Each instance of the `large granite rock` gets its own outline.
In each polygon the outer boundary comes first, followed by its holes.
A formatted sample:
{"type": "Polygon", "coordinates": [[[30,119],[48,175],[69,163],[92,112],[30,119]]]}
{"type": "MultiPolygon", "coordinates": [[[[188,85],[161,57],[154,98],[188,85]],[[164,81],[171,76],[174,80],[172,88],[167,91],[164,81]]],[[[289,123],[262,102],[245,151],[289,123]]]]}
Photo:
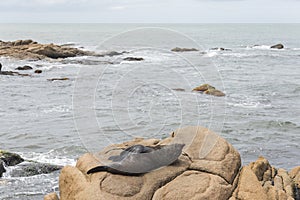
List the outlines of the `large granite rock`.
{"type": "Polygon", "coordinates": [[[99,172],[88,175],[87,171],[103,162],[95,158],[95,155],[89,153],[82,156],[78,161],[75,167],[67,166],[62,169],[59,180],[60,196],[60,200],[83,199],[130,199],[134,200],[161,199],[180,199],[203,198],[214,197],[214,199],[220,199],[229,198],[236,185],[236,177],[241,164],[240,156],[238,152],[225,140],[209,130],[202,127],[187,127],[173,132],[170,137],[163,140],[152,139],[148,140],[138,139],[121,144],[117,144],[109,146],[97,154],[97,158],[102,157],[107,157],[119,154],[121,149],[124,149],[130,146],[139,144],[147,146],[155,147],[159,145],[166,145],[174,143],[184,143],[185,147],[182,154],[177,161],[172,164],[138,176],[127,176],[114,174],[106,172],[99,172]],[[208,150],[206,149],[208,140],[210,144],[208,150]]]}
{"type": "Polygon", "coordinates": [[[0,56],[13,57],[13,58],[22,59],[38,60],[48,58],[54,59],[71,57],[89,55],[94,55],[94,53],[86,51],[81,50],[76,48],[68,47],[52,44],[40,44],[31,40],[16,40],[18,41],[9,42],[11,41],[7,42],[0,41],[0,56]]]}
{"type": "Polygon", "coordinates": [[[259,157],[257,161],[251,163],[247,166],[243,167],[240,173],[240,177],[238,182],[238,186],[234,192],[230,200],[251,200],[255,199],[270,200],[291,200],[295,198],[294,183],[293,179],[289,176],[286,170],[282,169],[276,169],[270,165],[268,161],[264,157],[259,157]]]}

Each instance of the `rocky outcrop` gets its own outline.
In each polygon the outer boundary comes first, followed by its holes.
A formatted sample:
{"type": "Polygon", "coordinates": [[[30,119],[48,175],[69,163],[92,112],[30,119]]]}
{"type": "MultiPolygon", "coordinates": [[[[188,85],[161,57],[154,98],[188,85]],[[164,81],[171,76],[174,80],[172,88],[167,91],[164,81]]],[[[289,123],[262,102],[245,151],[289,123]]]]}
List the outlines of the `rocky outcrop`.
{"type": "Polygon", "coordinates": [[[214,87],[208,84],[205,84],[201,85],[193,89],[193,91],[195,91],[210,95],[221,97],[221,96],[225,96],[225,95],[222,91],[218,90],[214,87]]]}
{"type": "Polygon", "coordinates": [[[71,57],[80,56],[94,55],[94,53],[86,51],[81,50],[76,48],[68,47],[52,44],[40,44],[31,40],[19,40],[11,42],[6,42],[0,41],[0,56],[13,57],[13,58],[22,59],[38,60],[47,58],[54,59],[71,57]]]}
{"type": "Polygon", "coordinates": [[[14,166],[24,161],[24,160],[20,155],[13,153],[8,152],[6,151],[0,150],[0,160],[1,160],[8,166],[14,166]]]}
{"type": "Polygon", "coordinates": [[[37,74],[43,73],[41,72],[43,71],[38,69],[33,72],[37,74]]]}
{"type": "Polygon", "coordinates": [[[202,127],[187,127],[173,132],[170,137],[163,140],[151,139],[148,140],[138,139],[120,144],[110,145],[97,154],[84,154],[78,161],[75,167],[69,166],[64,167],[61,172],[59,182],[61,200],[68,199],[133,199],[139,200],[148,199],[192,199],[190,198],[201,199],[209,197],[215,197],[215,199],[225,199],[230,197],[236,186],[237,180],[237,176],[241,163],[240,156],[238,152],[225,140],[209,130],[202,127]],[[182,155],[172,164],[138,176],[127,176],[115,174],[103,171],[87,175],[88,170],[96,166],[100,165],[105,162],[99,158],[111,157],[120,154],[120,150],[139,144],[146,146],[154,147],[173,144],[174,143],[185,143],[182,155]],[[208,147],[206,146],[207,138],[213,143],[208,147]]]}
{"type": "Polygon", "coordinates": [[[294,177],[290,176],[286,170],[282,169],[276,169],[270,165],[268,161],[265,158],[261,157],[256,161],[251,163],[247,166],[244,166],[241,171],[239,177],[238,186],[234,192],[230,200],[241,200],[239,199],[248,200],[256,199],[269,200],[291,200],[296,198],[295,187],[295,182],[298,180],[294,177]]]}
{"type": "Polygon", "coordinates": [[[127,57],[122,60],[129,61],[140,61],[145,60],[141,57],[127,57]]]}
{"type": "Polygon", "coordinates": [[[11,177],[26,177],[41,174],[45,174],[50,173],[54,171],[61,170],[62,166],[48,164],[44,163],[40,163],[33,161],[24,160],[21,156],[15,153],[12,153],[5,151],[0,150],[0,177],[2,177],[3,173],[7,172],[8,171],[4,168],[14,166],[9,172],[11,177]]]}
{"type": "Polygon", "coordinates": [[[276,49],[283,49],[284,47],[284,45],[282,44],[277,44],[272,46],[269,48],[276,49]]]}
{"type": "Polygon", "coordinates": [[[198,49],[194,48],[182,48],[176,47],[172,49],[171,50],[171,51],[176,52],[185,52],[196,51],[200,51],[198,49]]]}

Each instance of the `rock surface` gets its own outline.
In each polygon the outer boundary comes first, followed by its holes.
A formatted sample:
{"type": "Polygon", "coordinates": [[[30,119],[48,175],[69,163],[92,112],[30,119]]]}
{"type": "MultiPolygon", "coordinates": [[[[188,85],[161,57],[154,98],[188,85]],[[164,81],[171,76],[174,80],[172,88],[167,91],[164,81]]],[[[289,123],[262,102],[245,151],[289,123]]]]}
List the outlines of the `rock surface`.
{"type": "Polygon", "coordinates": [[[283,49],[284,47],[284,45],[282,44],[277,44],[272,46],[269,48],[276,49],[283,49]]]}
{"type": "Polygon", "coordinates": [[[127,57],[122,60],[129,61],[140,61],[145,60],[141,57],[127,57]]]}
{"type": "MultiPolygon", "coordinates": [[[[175,131],[167,138],[163,140],[153,139],[146,140],[138,139],[120,144],[111,145],[107,147],[100,152],[95,154],[88,153],[82,156],[78,161],[75,167],[67,166],[62,169],[59,180],[60,194],[60,200],[76,200],[87,199],[91,200],[102,199],[152,200],[195,199],[218,199],[222,200],[226,199],[235,200],[299,200],[300,169],[300,166],[293,169],[288,173],[285,169],[277,169],[271,166],[266,158],[260,157],[255,161],[244,167],[240,170],[241,161],[239,153],[224,139],[207,129],[202,127],[186,127],[175,131]],[[86,173],[89,169],[102,163],[101,159],[118,154],[121,150],[137,144],[154,147],[158,145],[167,145],[173,143],[185,143],[185,146],[182,154],[176,162],[171,165],[137,176],[128,176],[113,174],[106,172],[100,172],[89,175],[86,173]]],[[[57,200],[58,198],[54,192],[44,197],[48,200],[57,200]]]]}
{"type": "Polygon", "coordinates": [[[16,41],[9,42],[0,41],[0,56],[13,57],[13,58],[22,59],[38,60],[47,58],[54,59],[71,57],[80,56],[85,56],[94,55],[94,53],[77,49],[77,48],[68,47],[52,44],[40,44],[31,40],[18,40],[16,41]]]}
{"type": "Polygon", "coordinates": [[[30,66],[26,65],[22,67],[18,67],[14,70],[30,70],[34,69],[30,66]]]}
{"type": "Polygon", "coordinates": [[[225,95],[222,91],[218,90],[214,87],[208,84],[205,84],[201,85],[193,89],[193,91],[197,91],[205,94],[221,97],[221,96],[225,96],[225,95]]]}
{"type": "Polygon", "coordinates": [[[176,47],[174,48],[170,51],[177,52],[185,52],[196,51],[200,51],[198,49],[194,48],[182,48],[176,47]]]}
{"type": "Polygon", "coordinates": [[[14,166],[9,172],[11,177],[26,177],[41,174],[45,174],[50,173],[54,171],[61,170],[62,166],[48,164],[44,163],[40,163],[32,161],[26,161],[19,155],[15,153],[11,153],[6,151],[0,150],[0,177],[2,177],[3,173],[7,172],[8,173],[5,167],[9,167],[14,166]]]}
{"type": "Polygon", "coordinates": [[[291,200],[296,198],[295,185],[294,185],[297,180],[291,176],[283,169],[276,169],[270,165],[268,161],[264,157],[259,157],[257,161],[251,163],[247,166],[243,167],[240,173],[240,177],[238,182],[238,186],[235,190],[230,200],[241,200],[239,199],[248,200],[256,199],[277,200],[291,200]]]}
{"type": "Polygon", "coordinates": [[[60,196],[60,200],[83,199],[134,199],[138,200],[149,199],[197,199],[213,197],[219,199],[229,198],[236,186],[237,179],[236,179],[241,162],[239,153],[225,140],[209,130],[202,127],[186,127],[173,132],[170,137],[163,140],[151,139],[148,140],[138,139],[120,144],[110,145],[97,154],[84,154],[78,161],[75,167],[67,166],[62,169],[59,180],[60,196]],[[159,145],[167,145],[173,143],[185,143],[184,151],[177,161],[172,164],[138,176],[126,176],[108,173],[109,172],[100,172],[88,175],[86,172],[90,169],[104,162],[103,158],[120,154],[120,149],[124,149],[130,146],[139,144],[147,146],[155,147],[159,145]],[[210,146],[206,146],[207,138],[211,141],[210,146]]]}

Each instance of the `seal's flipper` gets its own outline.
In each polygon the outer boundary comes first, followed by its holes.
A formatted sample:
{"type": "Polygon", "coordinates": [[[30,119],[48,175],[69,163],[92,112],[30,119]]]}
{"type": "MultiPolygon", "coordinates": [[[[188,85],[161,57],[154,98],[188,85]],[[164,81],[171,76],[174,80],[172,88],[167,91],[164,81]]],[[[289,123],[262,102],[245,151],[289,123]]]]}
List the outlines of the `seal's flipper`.
{"type": "Polygon", "coordinates": [[[97,172],[108,171],[108,167],[106,166],[98,166],[96,167],[95,167],[87,171],[87,174],[89,174],[97,172]]]}

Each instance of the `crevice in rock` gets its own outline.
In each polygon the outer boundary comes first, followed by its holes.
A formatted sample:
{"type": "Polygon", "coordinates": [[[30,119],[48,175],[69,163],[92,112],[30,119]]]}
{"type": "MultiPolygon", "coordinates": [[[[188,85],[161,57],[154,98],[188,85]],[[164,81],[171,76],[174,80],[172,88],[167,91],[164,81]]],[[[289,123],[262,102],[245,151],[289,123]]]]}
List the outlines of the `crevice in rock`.
{"type": "Polygon", "coordinates": [[[295,184],[293,190],[295,200],[300,200],[300,191],[297,185],[298,184],[295,184]]]}

